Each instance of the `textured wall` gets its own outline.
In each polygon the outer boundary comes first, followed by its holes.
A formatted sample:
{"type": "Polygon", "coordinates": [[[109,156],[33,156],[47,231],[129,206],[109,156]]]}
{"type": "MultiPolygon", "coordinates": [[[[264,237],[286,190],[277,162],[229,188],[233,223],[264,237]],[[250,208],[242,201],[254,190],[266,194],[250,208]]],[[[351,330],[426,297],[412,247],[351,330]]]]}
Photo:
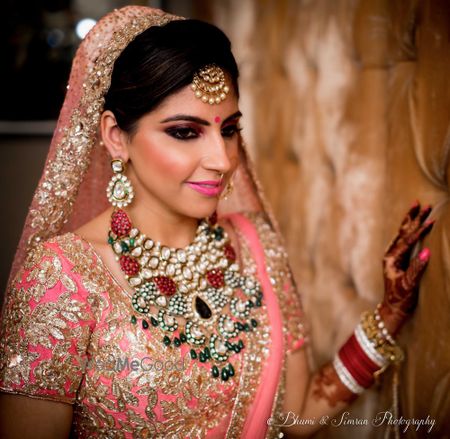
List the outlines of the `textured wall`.
{"type": "MultiPolygon", "coordinates": [[[[408,361],[401,371],[401,408],[403,416],[418,417],[435,416],[438,424],[433,431],[440,434],[450,429],[448,414],[450,410],[450,351],[447,340],[450,333],[449,304],[449,260],[448,165],[450,98],[450,3],[444,1],[330,0],[303,1],[297,0],[230,0],[216,3],[215,20],[231,38],[241,69],[241,88],[246,136],[256,159],[260,174],[283,230],[310,324],[314,359],[318,365],[329,359],[353,329],[362,310],[373,307],[381,298],[383,291],[381,261],[384,250],[397,229],[403,214],[416,198],[433,205],[437,223],[427,243],[431,248],[432,262],[422,284],[420,302],[415,318],[403,332],[401,342],[407,347],[408,361]]],[[[389,399],[378,398],[378,392],[387,396],[390,386],[388,374],[381,388],[364,397],[355,408],[354,415],[368,415],[389,406],[389,399]]],[[[363,437],[363,429],[329,429],[322,437],[363,437]]],[[[381,430],[369,429],[366,435],[381,434],[381,430]]]]}

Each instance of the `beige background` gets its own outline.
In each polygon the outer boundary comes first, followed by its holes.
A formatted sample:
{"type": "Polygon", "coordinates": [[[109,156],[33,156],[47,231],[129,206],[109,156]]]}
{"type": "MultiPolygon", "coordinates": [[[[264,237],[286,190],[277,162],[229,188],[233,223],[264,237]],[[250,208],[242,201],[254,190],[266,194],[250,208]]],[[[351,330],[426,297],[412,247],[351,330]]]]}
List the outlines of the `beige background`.
{"type": "MultiPolygon", "coordinates": [[[[244,111],[249,128],[246,134],[253,149],[261,176],[283,230],[310,324],[314,358],[317,365],[329,360],[354,327],[362,310],[373,306],[381,299],[383,291],[381,261],[384,250],[397,229],[404,214],[415,199],[432,204],[436,225],[426,244],[431,247],[432,261],[422,283],[420,301],[415,317],[402,333],[401,342],[406,348],[408,360],[401,370],[400,411],[407,418],[435,417],[437,425],[431,431],[437,437],[450,437],[450,408],[449,289],[448,136],[450,109],[450,3],[446,1],[317,0],[313,1],[275,0],[241,2],[231,0],[216,3],[215,19],[232,39],[241,67],[244,111]]],[[[384,398],[378,399],[376,391],[364,396],[352,411],[351,417],[370,417],[390,406],[391,378],[387,373],[380,390],[384,398]]],[[[328,428],[320,437],[373,437],[382,435],[382,428],[328,428]]],[[[417,433],[410,427],[408,436],[430,437],[423,426],[417,433]]]]}

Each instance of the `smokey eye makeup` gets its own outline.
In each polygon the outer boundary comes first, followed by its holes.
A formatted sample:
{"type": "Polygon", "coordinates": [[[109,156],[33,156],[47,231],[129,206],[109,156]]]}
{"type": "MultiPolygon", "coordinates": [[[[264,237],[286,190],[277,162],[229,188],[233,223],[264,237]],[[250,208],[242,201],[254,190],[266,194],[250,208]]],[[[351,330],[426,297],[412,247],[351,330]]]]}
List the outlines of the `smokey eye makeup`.
{"type": "MultiPolygon", "coordinates": [[[[181,114],[177,114],[161,121],[161,123],[176,122],[179,123],[168,127],[164,130],[166,134],[178,140],[189,140],[198,138],[203,133],[204,127],[211,126],[208,121],[196,116],[181,114]]],[[[224,120],[221,129],[221,133],[224,138],[231,138],[241,130],[239,123],[240,117],[242,117],[242,112],[237,111],[224,120]]],[[[214,120],[219,123],[220,117],[216,116],[214,120]]]]}
{"type": "MultiPolygon", "coordinates": [[[[172,126],[165,129],[166,134],[178,140],[189,140],[198,138],[201,135],[202,131],[201,129],[191,126],[172,126]]],[[[237,123],[232,123],[225,126],[221,129],[221,133],[224,138],[231,138],[242,129],[237,123]]]]}
{"type": "Polygon", "coordinates": [[[197,129],[191,126],[172,126],[165,129],[166,134],[167,134],[172,137],[179,140],[188,140],[198,138],[200,134],[200,130],[197,129]]]}
{"type": "Polygon", "coordinates": [[[241,131],[243,129],[237,124],[239,123],[235,123],[226,126],[221,129],[222,136],[227,138],[231,138],[232,137],[237,133],[241,131]]]}

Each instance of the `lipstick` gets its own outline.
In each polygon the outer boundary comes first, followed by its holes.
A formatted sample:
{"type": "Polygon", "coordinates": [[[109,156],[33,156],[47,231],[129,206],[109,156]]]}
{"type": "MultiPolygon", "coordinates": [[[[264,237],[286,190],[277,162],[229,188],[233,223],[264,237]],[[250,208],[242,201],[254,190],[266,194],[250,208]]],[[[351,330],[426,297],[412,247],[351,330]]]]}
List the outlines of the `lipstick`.
{"type": "Polygon", "coordinates": [[[199,193],[206,196],[210,197],[214,197],[218,196],[222,192],[223,188],[221,179],[214,181],[207,181],[191,182],[187,182],[187,185],[199,193]]]}

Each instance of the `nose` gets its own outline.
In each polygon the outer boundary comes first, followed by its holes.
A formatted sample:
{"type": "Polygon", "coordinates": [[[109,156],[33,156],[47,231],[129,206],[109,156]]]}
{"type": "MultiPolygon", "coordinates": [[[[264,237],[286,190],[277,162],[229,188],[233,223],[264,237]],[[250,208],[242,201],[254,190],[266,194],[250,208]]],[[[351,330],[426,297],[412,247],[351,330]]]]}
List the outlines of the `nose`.
{"type": "Polygon", "coordinates": [[[203,163],[205,168],[209,170],[217,171],[219,173],[225,174],[231,169],[232,165],[230,158],[231,150],[231,145],[228,145],[226,141],[221,134],[211,137],[207,143],[206,148],[206,153],[204,157],[203,163]]]}

